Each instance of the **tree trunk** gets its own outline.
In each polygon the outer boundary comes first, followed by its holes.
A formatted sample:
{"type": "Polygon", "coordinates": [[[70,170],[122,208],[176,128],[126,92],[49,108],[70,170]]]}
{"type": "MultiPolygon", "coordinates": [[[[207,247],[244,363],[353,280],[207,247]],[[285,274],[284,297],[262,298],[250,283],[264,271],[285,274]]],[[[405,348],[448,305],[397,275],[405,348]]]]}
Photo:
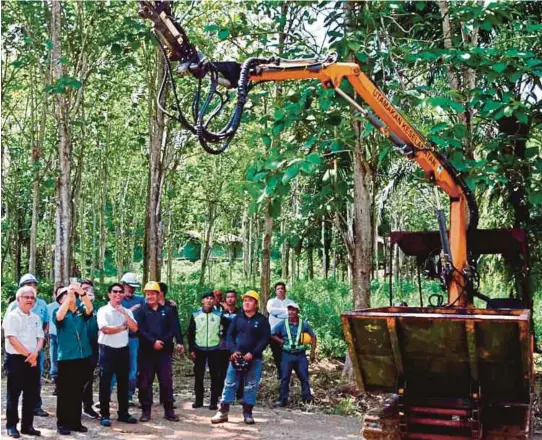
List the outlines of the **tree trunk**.
{"type": "Polygon", "coordinates": [[[242,229],[241,234],[243,241],[243,271],[245,280],[248,280],[250,276],[250,227],[248,215],[248,210],[244,208],[243,212],[242,223],[242,229]]]}
{"type": "MultiPolygon", "coordinates": [[[[165,144],[165,133],[164,114],[157,105],[155,111],[150,121],[150,156],[149,160],[150,174],[150,182],[149,209],[146,214],[149,218],[149,279],[160,282],[161,276],[162,246],[163,237],[161,219],[161,205],[162,189],[164,168],[162,160],[161,153],[165,144]]],[[[157,48],[155,57],[156,63],[150,92],[154,101],[158,93],[158,89],[164,73],[164,61],[160,50],[157,48]]],[[[167,93],[163,93],[161,99],[161,105],[164,107],[167,93]]]]}
{"type": "Polygon", "coordinates": [[[314,247],[310,246],[307,249],[307,274],[308,280],[313,280],[314,278],[314,271],[313,252],[313,248],[314,247]]]}
{"type": "MultiPolygon", "coordinates": [[[[67,101],[64,94],[57,94],[56,116],[59,139],[59,161],[60,173],[56,187],[56,230],[55,253],[55,285],[67,285],[69,281],[71,265],[71,246],[70,237],[72,217],[71,206],[71,184],[70,180],[72,147],[67,101]]],[[[61,56],[61,6],[59,0],[52,0],[52,25],[53,57],[53,80],[57,81],[64,76],[64,65],[60,62],[61,56]]]]}
{"type": "Polygon", "coordinates": [[[205,275],[209,260],[212,248],[211,244],[212,238],[212,233],[214,224],[216,217],[216,204],[212,201],[208,201],[208,210],[206,226],[204,233],[204,238],[203,249],[201,259],[201,265],[199,285],[203,286],[205,282],[205,275]]]}
{"type": "Polygon", "coordinates": [[[271,201],[268,199],[265,206],[265,210],[264,231],[262,249],[262,269],[260,281],[260,307],[266,304],[270,296],[271,258],[271,249],[272,233],[274,220],[271,211],[271,201]]]}
{"type": "MultiPolygon", "coordinates": [[[[281,276],[283,280],[287,280],[289,276],[289,271],[290,249],[290,244],[288,240],[286,239],[285,238],[283,243],[282,262],[281,266],[282,271],[281,276]]],[[[285,234],[285,222],[284,220],[282,224],[283,234],[285,234]]]]}
{"type": "Polygon", "coordinates": [[[323,278],[326,279],[328,278],[329,268],[329,243],[326,236],[326,224],[325,219],[326,218],[322,217],[321,224],[321,234],[322,256],[322,266],[323,278]]]}

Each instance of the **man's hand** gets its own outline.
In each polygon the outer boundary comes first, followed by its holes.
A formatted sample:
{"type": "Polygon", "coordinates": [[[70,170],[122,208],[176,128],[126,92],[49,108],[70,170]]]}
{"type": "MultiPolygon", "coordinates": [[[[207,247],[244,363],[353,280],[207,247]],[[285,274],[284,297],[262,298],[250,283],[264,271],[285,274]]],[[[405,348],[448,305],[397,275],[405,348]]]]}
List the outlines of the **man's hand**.
{"type": "Polygon", "coordinates": [[[253,357],[254,356],[250,353],[247,353],[242,357],[248,362],[252,361],[253,357]]]}
{"type": "Polygon", "coordinates": [[[180,354],[183,354],[185,352],[185,348],[184,347],[182,344],[177,344],[175,348],[176,352],[180,354]]]}
{"type": "Polygon", "coordinates": [[[163,341],[159,340],[156,340],[153,346],[154,349],[160,351],[158,350],[162,350],[164,345],[163,341]]]}
{"type": "Polygon", "coordinates": [[[133,306],[129,308],[131,309],[129,310],[134,311],[140,308],[141,306],[141,304],[136,304],[133,306]]]}
{"type": "Polygon", "coordinates": [[[171,299],[169,301],[169,305],[172,307],[177,307],[177,305],[175,301],[171,299]]]}
{"type": "Polygon", "coordinates": [[[231,361],[235,361],[239,358],[243,356],[242,355],[241,352],[235,352],[231,355],[230,359],[231,361]]]}
{"type": "Polygon", "coordinates": [[[194,352],[190,352],[189,357],[191,360],[195,360],[196,357],[196,353],[194,352]]]}
{"type": "Polygon", "coordinates": [[[31,353],[26,357],[25,362],[31,363],[30,364],[32,367],[36,366],[37,362],[37,358],[39,354],[40,353],[36,351],[31,353]]]}
{"type": "Polygon", "coordinates": [[[124,315],[125,313],[125,311],[122,305],[118,304],[120,305],[117,305],[113,306],[115,310],[116,310],[120,313],[124,315]]]}

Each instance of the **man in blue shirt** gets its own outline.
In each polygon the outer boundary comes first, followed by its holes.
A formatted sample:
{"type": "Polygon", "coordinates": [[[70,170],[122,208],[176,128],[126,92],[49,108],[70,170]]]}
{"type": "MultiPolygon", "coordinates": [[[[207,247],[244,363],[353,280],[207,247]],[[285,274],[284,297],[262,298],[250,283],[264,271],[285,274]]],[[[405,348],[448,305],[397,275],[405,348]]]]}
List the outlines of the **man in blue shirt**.
{"type": "MultiPolygon", "coordinates": [[[[36,300],[31,312],[37,315],[41,320],[44,333],[47,337],[48,331],[49,316],[48,311],[47,304],[43,299],[36,297],[36,300]]],[[[42,409],[41,388],[41,377],[44,372],[44,363],[45,359],[43,350],[40,350],[39,355],[40,379],[38,383],[38,399],[34,411],[34,416],[47,417],[49,414],[42,409]]],[[[39,281],[33,274],[27,273],[20,278],[19,287],[30,286],[34,288],[37,296],[38,292],[38,287],[39,281]]],[[[17,307],[17,301],[14,301],[8,305],[4,318],[5,319],[8,313],[17,307]]]]}
{"type": "Polygon", "coordinates": [[[220,408],[216,415],[211,418],[212,424],[227,422],[230,404],[235,400],[237,387],[244,383],[243,416],[245,424],[254,424],[254,419],[252,413],[253,408],[256,402],[258,387],[260,381],[262,369],[262,353],[269,343],[270,333],[269,322],[265,316],[258,312],[259,294],[255,291],[248,291],[243,296],[243,310],[235,316],[229,326],[227,336],[227,341],[231,354],[231,361],[227,371],[220,408]]]}
{"type": "Polygon", "coordinates": [[[313,363],[315,359],[316,337],[309,323],[299,317],[299,307],[296,303],[292,303],[287,306],[288,312],[288,319],[277,324],[272,330],[272,337],[282,348],[281,365],[280,400],[276,402],[276,406],[286,406],[288,401],[289,387],[292,370],[296,372],[302,386],[301,396],[304,402],[309,402],[313,399],[310,388],[308,366],[306,351],[309,347],[308,340],[310,336],[310,346],[311,350],[310,359],[313,363]]]}
{"type": "MultiPolygon", "coordinates": [[[[58,354],[57,335],[57,331],[56,326],[53,320],[53,314],[57,311],[60,306],[56,300],[54,300],[49,304],[47,305],[49,324],[49,348],[50,368],[49,373],[55,384],[55,387],[53,391],[53,395],[57,395],[58,391],[58,354]]],[[[59,290],[64,287],[60,286],[55,289],[54,297],[56,297],[59,290]]]]}
{"type": "MultiPolygon", "coordinates": [[[[133,312],[135,321],[138,321],[141,309],[145,304],[145,300],[143,296],[135,295],[136,289],[140,287],[140,283],[137,280],[134,273],[129,272],[124,274],[120,281],[124,289],[124,296],[121,302],[121,306],[133,312]]],[[[129,331],[129,342],[128,346],[129,350],[130,367],[129,374],[129,390],[128,394],[129,400],[129,406],[134,406],[133,398],[137,384],[138,362],[139,340],[137,332],[129,331]]],[[[114,376],[111,383],[111,388],[112,390],[117,380],[114,376]]]]}

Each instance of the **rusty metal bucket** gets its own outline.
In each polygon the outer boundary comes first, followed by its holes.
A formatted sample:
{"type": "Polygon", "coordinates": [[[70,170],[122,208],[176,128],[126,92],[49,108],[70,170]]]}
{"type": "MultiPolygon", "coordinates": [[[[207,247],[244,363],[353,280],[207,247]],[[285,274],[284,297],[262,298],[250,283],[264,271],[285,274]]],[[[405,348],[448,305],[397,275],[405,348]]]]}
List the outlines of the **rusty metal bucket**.
{"type": "Polygon", "coordinates": [[[521,435],[529,430],[533,378],[532,337],[530,330],[530,310],[493,309],[386,307],[342,313],[344,331],[357,380],[360,388],[365,391],[399,393],[406,387],[411,404],[454,402],[468,401],[474,397],[480,402],[484,412],[483,419],[486,433],[511,429],[521,435]],[[506,421],[508,413],[511,419],[506,421]]]}

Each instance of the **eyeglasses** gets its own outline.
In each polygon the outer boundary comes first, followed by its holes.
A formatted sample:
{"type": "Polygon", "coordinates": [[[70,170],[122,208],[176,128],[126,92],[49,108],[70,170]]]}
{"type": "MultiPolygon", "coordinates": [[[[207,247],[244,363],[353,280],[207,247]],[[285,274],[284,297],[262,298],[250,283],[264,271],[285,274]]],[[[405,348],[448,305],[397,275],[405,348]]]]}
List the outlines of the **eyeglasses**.
{"type": "Polygon", "coordinates": [[[33,296],[21,296],[19,297],[26,300],[30,300],[34,301],[37,299],[33,296]]]}
{"type": "Polygon", "coordinates": [[[112,290],[111,293],[124,293],[124,291],[122,290],[112,290]]]}

